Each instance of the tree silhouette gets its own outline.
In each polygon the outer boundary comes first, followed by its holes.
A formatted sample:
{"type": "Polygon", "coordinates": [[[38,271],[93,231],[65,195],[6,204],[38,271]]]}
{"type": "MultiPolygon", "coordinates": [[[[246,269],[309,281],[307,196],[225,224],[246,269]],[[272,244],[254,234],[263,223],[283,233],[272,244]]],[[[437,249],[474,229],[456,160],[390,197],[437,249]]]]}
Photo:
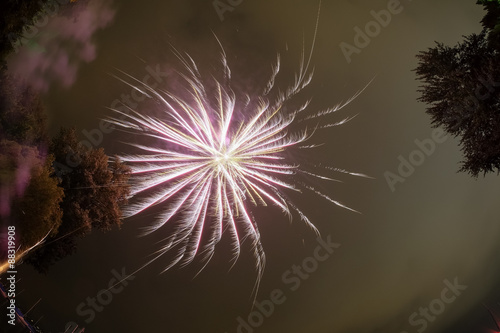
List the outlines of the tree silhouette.
{"type": "MultiPolygon", "coordinates": [[[[14,49],[14,45],[21,37],[23,33],[29,26],[34,24],[36,15],[40,13],[49,1],[50,0],[30,1],[4,0],[0,2],[0,11],[2,14],[0,21],[0,59],[3,60],[6,55],[14,49]]],[[[0,68],[4,65],[0,63],[0,68]]]]}
{"type": "Polygon", "coordinates": [[[460,170],[476,177],[480,174],[500,170],[500,68],[499,64],[500,54],[489,42],[487,38],[488,32],[485,28],[480,34],[475,34],[465,37],[464,41],[453,47],[448,47],[441,43],[436,43],[436,47],[420,52],[417,56],[419,63],[416,69],[417,78],[424,83],[419,90],[420,94],[419,101],[429,104],[426,112],[430,115],[433,127],[443,127],[447,132],[460,139],[460,143],[464,158],[460,170]]]}
{"type": "Polygon", "coordinates": [[[69,16],[73,15],[72,9],[75,7],[82,7],[88,4],[89,0],[44,0],[30,1],[8,0],[2,0],[0,3],[0,13],[3,13],[0,17],[0,71],[6,68],[5,60],[6,56],[13,51],[17,51],[20,45],[30,45],[32,39],[45,24],[49,20],[56,14],[69,16]]]}
{"type": "Polygon", "coordinates": [[[1,212],[2,225],[15,225],[18,231],[18,245],[20,245],[20,252],[34,245],[49,233],[55,235],[61,222],[62,212],[59,205],[63,197],[63,189],[59,187],[57,179],[51,177],[53,170],[52,165],[53,157],[40,155],[37,148],[21,145],[13,141],[4,140],[0,142],[0,168],[2,172],[0,176],[0,186],[2,190],[3,200],[7,200],[10,208],[8,212],[1,212]]]}
{"type": "Polygon", "coordinates": [[[46,128],[46,120],[45,109],[40,96],[33,88],[5,73],[0,73],[0,139],[5,139],[17,142],[24,145],[35,146],[43,150],[47,150],[49,139],[46,128]]]}
{"type": "Polygon", "coordinates": [[[488,38],[490,45],[500,51],[500,0],[479,0],[476,4],[482,4],[487,12],[481,22],[485,30],[488,31],[488,38]]]}
{"type": "Polygon", "coordinates": [[[62,221],[58,234],[47,240],[47,244],[29,256],[27,261],[35,267],[39,272],[46,272],[51,265],[60,259],[76,251],[76,239],[89,233],[94,229],[107,231],[116,226],[121,227],[121,212],[120,205],[126,203],[129,192],[128,180],[130,171],[118,158],[114,158],[112,162],[108,164],[108,158],[103,149],[89,149],[79,144],[74,129],[62,129],[52,141],[50,152],[54,154],[56,164],[65,165],[70,161],[69,166],[59,170],[58,175],[65,195],[60,207],[63,212],[62,221]]]}

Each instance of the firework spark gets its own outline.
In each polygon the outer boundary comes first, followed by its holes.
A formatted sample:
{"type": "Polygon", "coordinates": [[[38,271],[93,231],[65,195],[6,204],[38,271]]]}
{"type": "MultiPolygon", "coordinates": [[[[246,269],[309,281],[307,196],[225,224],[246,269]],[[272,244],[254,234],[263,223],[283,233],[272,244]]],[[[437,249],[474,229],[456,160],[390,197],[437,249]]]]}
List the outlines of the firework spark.
{"type": "MultiPolygon", "coordinates": [[[[161,106],[161,116],[153,116],[128,108],[127,112],[114,109],[120,116],[107,120],[125,130],[155,139],[156,145],[130,144],[144,153],[137,155],[122,156],[121,159],[131,165],[134,181],[131,196],[139,199],[125,210],[125,216],[133,216],[160,204],[161,210],[155,223],[148,228],[146,233],[157,231],[170,221],[177,227],[166,239],[166,243],[158,252],[160,256],[175,248],[175,257],[165,269],[190,263],[197,254],[203,255],[208,263],[225,230],[230,233],[234,248],[234,260],[239,256],[242,240],[251,238],[259,279],[264,268],[265,258],[257,225],[250,210],[253,206],[273,204],[289,216],[297,215],[317,233],[317,230],[308,218],[288,197],[287,192],[311,192],[343,208],[349,208],[307,184],[296,180],[298,173],[324,180],[334,180],[329,177],[303,169],[299,164],[288,163],[285,153],[297,148],[313,148],[318,145],[306,144],[316,130],[344,124],[349,118],[332,124],[321,120],[348,105],[362,90],[346,102],[312,114],[307,113],[309,101],[293,110],[285,105],[311,82],[312,72],[309,67],[315,39],[314,37],[308,59],[302,54],[300,66],[293,85],[284,91],[275,88],[275,80],[280,70],[279,54],[268,83],[259,96],[246,96],[240,101],[231,87],[231,73],[223,47],[221,53],[222,81],[211,77],[209,84],[189,55],[173,50],[183,67],[183,71],[179,73],[187,89],[179,94],[155,89],[125,73],[127,80],[121,80],[148,98],[157,101],[161,106]],[[292,131],[293,124],[302,125],[302,130],[292,131]]],[[[360,176],[364,175],[332,168],[325,169],[360,176]]]]}

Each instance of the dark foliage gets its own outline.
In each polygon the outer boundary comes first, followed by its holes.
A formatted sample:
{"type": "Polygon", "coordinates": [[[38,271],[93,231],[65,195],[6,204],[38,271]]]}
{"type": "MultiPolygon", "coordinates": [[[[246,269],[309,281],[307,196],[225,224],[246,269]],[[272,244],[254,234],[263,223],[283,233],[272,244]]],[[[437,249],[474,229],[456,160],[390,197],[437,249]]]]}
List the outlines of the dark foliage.
{"type": "Polygon", "coordinates": [[[437,43],[436,47],[420,52],[417,56],[420,65],[416,68],[417,78],[425,84],[419,90],[421,96],[418,100],[428,105],[427,112],[431,117],[433,126],[443,128],[452,135],[459,138],[464,157],[460,171],[467,172],[476,178],[480,173],[500,172],[500,53],[487,38],[488,31],[484,30],[478,35],[474,34],[466,37],[464,41],[453,47],[448,47],[441,43],[437,43]]]}
{"type": "Polygon", "coordinates": [[[12,52],[16,52],[21,45],[25,45],[31,47],[37,47],[35,37],[51,18],[57,15],[61,15],[76,18],[74,9],[86,6],[90,0],[27,0],[23,1],[19,0],[1,0],[0,5],[0,71],[4,70],[6,65],[5,60],[6,56],[12,52]]]}
{"type": "Polygon", "coordinates": [[[29,86],[15,80],[10,76],[6,74],[0,74],[0,139],[10,140],[25,145],[35,146],[42,150],[46,150],[48,145],[49,140],[46,128],[46,115],[44,106],[38,93],[29,86]]]}
{"type": "Polygon", "coordinates": [[[496,0],[479,0],[476,4],[482,4],[487,12],[481,22],[485,30],[489,32],[488,38],[490,45],[500,51],[500,1],[496,0]]]}
{"type": "Polygon", "coordinates": [[[120,205],[126,203],[129,192],[128,181],[130,170],[116,158],[110,163],[103,149],[88,149],[79,144],[74,129],[61,129],[60,133],[53,139],[50,151],[54,154],[57,172],[59,178],[65,194],[61,207],[63,212],[62,221],[58,234],[48,240],[48,244],[33,253],[27,261],[33,265],[39,272],[46,272],[49,266],[65,256],[73,253],[76,249],[76,239],[87,234],[94,229],[107,231],[116,226],[121,227],[121,212],[120,205]],[[65,167],[57,169],[57,165],[65,167]]]}
{"type": "Polygon", "coordinates": [[[0,24],[0,59],[4,59],[6,55],[14,49],[15,44],[28,26],[33,25],[34,21],[36,15],[41,12],[44,7],[51,0],[30,1],[8,0],[2,0],[0,3],[0,24]]]}
{"type": "Polygon", "coordinates": [[[0,183],[3,199],[8,201],[10,208],[10,214],[1,214],[2,225],[16,225],[19,237],[20,253],[34,245],[50,233],[55,235],[61,222],[62,212],[59,205],[63,197],[63,189],[58,186],[58,180],[52,177],[53,170],[52,165],[53,157],[40,155],[37,148],[23,145],[12,141],[2,140],[0,144],[0,183]]]}

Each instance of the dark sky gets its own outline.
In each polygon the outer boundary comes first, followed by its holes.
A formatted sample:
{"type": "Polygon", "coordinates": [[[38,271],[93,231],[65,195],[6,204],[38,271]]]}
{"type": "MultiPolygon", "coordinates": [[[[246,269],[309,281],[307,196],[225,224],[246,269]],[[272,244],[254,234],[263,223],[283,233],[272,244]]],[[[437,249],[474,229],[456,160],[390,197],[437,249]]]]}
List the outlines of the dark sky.
{"type": "MultiPolygon", "coordinates": [[[[428,140],[434,136],[424,105],[416,102],[418,83],[415,79],[416,53],[434,45],[435,40],[452,45],[468,34],[479,31],[483,10],[473,1],[401,0],[401,13],[393,14],[390,22],[348,63],[339,45],[343,42],[354,45],[355,27],[363,27],[375,18],[369,12],[387,9],[391,1],[323,0],[316,44],[312,61],[316,73],[302,99],[313,98],[311,108],[324,109],[350,97],[374,78],[371,84],[338,118],[357,115],[352,121],[318,135],[325,144],[318,152],[327,164],[368,175],[375,179],[339,176],[343,183],[325,184],[321,190],[362,213],[357,214],[307,195],[299,202],[324,237],[342,245],[302,281],[299,287],[282,277],[291,267],[312,256],[318,243],[315,236],[297,218],[291,223],[275,207],[255,211],[268,261],[256,301],[268,301],[273,290],[282,290],[282,301],[254,332],[356,333],[361,332],[408,333],[419,332],[488,332],[492,324],[482,303],[493,304],[500,300],[498,259],[500,178],[492,174],[476,180],[457,172],[461,155],[456,138],[435,144],[435,151],[392,191],[385,177],[386,172],[398,173],[399,155],[406,159],[419,148],[414,140],[428,140]],[[448,304],[440,301],[447,282],[455,281],[468,288],[448,304]],[[439,313],[424,325],[420,313],[413,318],[421,323],[410,325],[409,316],[433,304],[439,313]]],[[[167,72],[177,65],[168,43],[188,52],[205,66],[218,66],[218,46],[212,32],[218,36],[227,53],[236,86],[251,88],[255,85],[265,83],[277,52],[281,53],[283,77],[292,79],[298,65],[304,38],[306,50],[310,49],[319,1],[291,0],[246,0],[225,13],[222,22],[211,1],[129,1],[92,3],[75,21],[52,17],[46,28],[46,53],[37,59],[23,53],[11,57],[11,65],[28,56],[32,78],[44,91],[52,133],[60,126],[75,126],[82,137],[99,126],[100,119],[111,114],[106,108],[131,89],[108,74],[121,70],[142,79],[150,67],[167,72]]],[[[24,266],[19,273],[22,304],[27,308],[42,298],[30,314],[46,332],[63,332],[66,322],[75,322],[86,327],[85,332],[237,332],[238,316],[247,319],[252,309],[252,289],[256,277],[251,256],[244,254],[230,271],[228,243],[221,244],[214,259],[196,279],[197,265],[160,274],[169,261],[166,256],[135,275],[90,322],[76,311],[80,304],[107,287],[115,271],[131,273],[148,260],[162,236],[137,237],[140,227],[151,224],[153,216],[146,214],[125,221],[122,229],[103,234],[95,233],[81,240],[77,254],[60,261],[45,277],[24,266]]],[[[110,154],[127,153],[121,133],[106,133],[99,144],[110,154]]]]}

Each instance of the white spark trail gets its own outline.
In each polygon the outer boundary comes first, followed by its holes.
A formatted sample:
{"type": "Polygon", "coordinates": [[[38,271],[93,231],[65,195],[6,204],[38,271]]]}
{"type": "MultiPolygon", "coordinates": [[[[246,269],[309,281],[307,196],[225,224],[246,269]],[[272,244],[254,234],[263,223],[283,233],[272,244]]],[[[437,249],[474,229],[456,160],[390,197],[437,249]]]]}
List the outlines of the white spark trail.
{"type": "MultiPolygon", "coordinates": [[[[276,90],[275,82],[280,70],[279,54],[269,80],[260,96],[244,96],[241,102],[230,86],[231,70],[219,39],[215,37],[221,46],[222,82],[211,76],[209,81],[202,76],[194,60],[189,55],[172,49],[185,71],[178,71],[188,90],[176,94],[154,88],[124,73],[131,82],[120,79],[147,98],[157,101],[161,107],[160,115],[154,116],[129,108],[125,111],[113,110],[120,116],[107,121],[126,130],[156,140],[155,144],[132,144],[141,154],[120,157],[131,166],[133,181],[132,196],[139,199],[124,211],[126,216],[136,215],[160,204],[162,212],[158,214],[156,223],[146,229],[145,234],[160,230],[170,221],[176,231],[168,235],[157,256],[144,267],[171,250],[175,256],[165,270],[177,265],[187,265],[200,253],[209,262],[225,230],[229,230],[233,245],[234,263],[240,254],[243,240],[250,239],[258,273],[257,288],[265,265],[265,258],[257,223],[251,215],[251,206],[276,206],[291,218],[294,213],[317,233],[317,229],[309,219],[288,197],[287,193],[300,193],[308,191],[340,207],[355,211],[305,183],[297,181],[297,173],[321,180],[336,181],[329,176],[303,169],[300,163],[286,162],[296,149],[316,148],[321,144],[309,143],[315,131],[343,124],[351,118],[332,123],[327,117],[345,107],[355,99],[366,87],[347,101],[329,109],[307,115],[310,99],[294,110],[289,100],[310,84],[313,71],[309,69],[316,40],[320,10],[319,8],[311,49],[307,59],[303,48],[299,70],[293,85],[283,92],[276,90]],[[298,123],[308,124],[298,130],[294,127],[298,123]]],[[[323,166],[324,171],[336,171],[356,176],[368,176],[323,166]]]]}

